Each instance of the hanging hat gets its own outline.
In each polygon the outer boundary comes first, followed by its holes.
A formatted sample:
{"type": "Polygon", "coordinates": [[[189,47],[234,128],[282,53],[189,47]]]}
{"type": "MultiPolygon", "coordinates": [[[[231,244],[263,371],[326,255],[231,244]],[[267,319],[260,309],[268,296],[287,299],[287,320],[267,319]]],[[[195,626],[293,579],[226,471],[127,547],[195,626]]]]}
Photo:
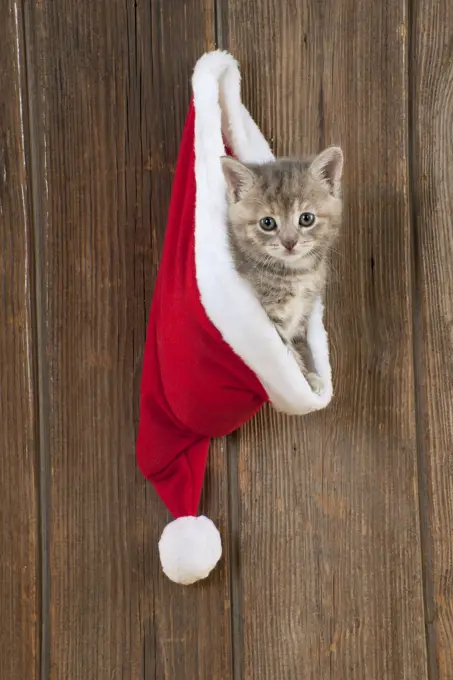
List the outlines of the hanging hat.
{"type": "Polygon", "coordinates": [[[308,341],[317,371],[325,386],[321,395],[313,392],[248,283],[236,272],[228,245],[226,187],[220,159],[227,153],[246,163],[270,162],[274,157],[265,139],[241,102],[239,66],[229,53],[217,51],[206,54],[198,61],[192,79],[193,97],[183,133],[173,186],[163,252],[150,315],[144,357],[137,456],[139,466],[175,519],[164,530],[159,543],[160,557],[164,573],[176,583],[189,584],[206,577],[220,559],[222,550],[219,532],[210,519],[197,515],[211,437],[224,437],[254,416],[264,403],[270,401],[278,410],[293,414],[303,414],[325,407],[333,396],[327,337],[323,324],[323,306],[319,299],[308,324],[308,341]]]}

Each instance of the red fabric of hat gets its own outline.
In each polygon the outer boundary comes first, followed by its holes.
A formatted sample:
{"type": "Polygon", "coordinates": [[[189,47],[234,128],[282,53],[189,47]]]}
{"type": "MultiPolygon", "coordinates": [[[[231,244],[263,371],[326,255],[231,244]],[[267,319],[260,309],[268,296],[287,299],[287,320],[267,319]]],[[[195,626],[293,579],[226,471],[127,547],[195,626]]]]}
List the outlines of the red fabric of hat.
{"type": "Polygon", "coordinates": [[[265,162],[274,159],[270,148],[241,102],[239,69],[236,62],[228,53],[215,51],[204,55],[197,64],[192,81],[194,94],[184,129],[173,186],[164,246],[148,327],[143,366],[137,460],[142,473],[153,483],[157,492],[175,519],[165,528],[159,543],[162,566],[167,576],[178,583],[189,584],[207,576],[221,556],[220,535],[212,521],[197,514],[211,438],[228,435],[255,415],[265,401],[271,401],[280,411],[301,414],[325,407],[333,396],[327,337],[322,321],[323,309],[319,300],[309,324],[308,339],[318,373],[326,386],[322,394],[314,394],[249,286],[235,271],[228,245],[226,227],[226,187],[219,158],[230,152],[244,162],[265,162]]]}

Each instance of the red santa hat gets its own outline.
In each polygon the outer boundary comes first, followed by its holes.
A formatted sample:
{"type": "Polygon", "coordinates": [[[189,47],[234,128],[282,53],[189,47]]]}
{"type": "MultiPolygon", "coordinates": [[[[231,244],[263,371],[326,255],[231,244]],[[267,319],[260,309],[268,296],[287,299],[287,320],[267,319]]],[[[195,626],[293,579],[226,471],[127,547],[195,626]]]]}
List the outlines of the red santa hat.
{"type": "Polygon", "coordinates": [[[222,556],[220,535],[213,522],[197,514],[211,437],[224,437],[253,417],[263,404],[269,401],[279,410],[292,414],[303,414],[325,407],[333,396],[327,336],[324,328],[322,302],[318,300],[308,326],[308,339],[317,371],[325,385],[321,395],[313,392],[249,285],[235,270],[228,245],[226,223],[226,186],[220,159],[228,153],[245,162],[267,162],[274,158],[269,146],[241,101],[239,66],[229,53],[216,51],[204,55],[197,63],[192,79],[193,97],[184,129],[173,186],[164,246],[149,322],[144,358],[137,454],[138,464],[145,477],[152,482],[157,492],[175,519],[164,530],[159,543],[161,563],[165,574],[176,583],[189,584],[206,577],[222,556]]]}

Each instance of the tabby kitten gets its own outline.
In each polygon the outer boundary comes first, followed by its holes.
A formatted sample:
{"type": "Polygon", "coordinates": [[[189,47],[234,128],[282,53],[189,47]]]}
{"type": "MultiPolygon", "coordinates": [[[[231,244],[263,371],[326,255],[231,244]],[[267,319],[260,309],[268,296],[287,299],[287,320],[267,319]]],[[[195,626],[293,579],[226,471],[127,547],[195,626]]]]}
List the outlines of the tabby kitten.
{"type": "Polygon", "coordinates": [[[342,204],[340,186],[344,155],[339,147],[330,147],[314,158],[306,160],[281,159],[261,165],[245,164],[227,156],[221,159],[228,190],[228,234],[233,260],[239,274],[251,284],[259,300],[314,391],[321,394],[324,387],[321,378],[316,374],[313,360],[307,344],[307,322],[317,297],[324,292],[327,274],[327,258],[331,247],[338,234],[341,218],[342,204]]]}

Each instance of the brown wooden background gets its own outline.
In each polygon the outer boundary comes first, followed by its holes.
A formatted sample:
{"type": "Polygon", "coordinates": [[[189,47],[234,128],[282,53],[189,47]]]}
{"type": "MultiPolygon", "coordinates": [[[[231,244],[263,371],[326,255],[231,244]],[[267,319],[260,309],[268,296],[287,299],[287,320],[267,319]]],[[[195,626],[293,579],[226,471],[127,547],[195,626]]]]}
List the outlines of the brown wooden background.
{"type": "Polygon", "coordinates": [[[10,680],[451,680],[453,670],[453,3],[448,0],[0,0],[0,678],[10,680]],[[191,71],[199,55],[217,46],[229,49],[242,63],[245,101],[277,153],[311,153],[330,143],[342,144],[346,157],[344,234],[335,261],[327,308],[337,398],[325,412],[300,419],[284,418],[267,409],[240,433],[213,446],[202,509],[219,524],[226,548],[222,564],[206,583],[186,589],[173,585],[160,574],[155,543],[168,517],[150,485],[137,472],[134,454],[141,358],[179,140],[189,100],[191,71]]]}

